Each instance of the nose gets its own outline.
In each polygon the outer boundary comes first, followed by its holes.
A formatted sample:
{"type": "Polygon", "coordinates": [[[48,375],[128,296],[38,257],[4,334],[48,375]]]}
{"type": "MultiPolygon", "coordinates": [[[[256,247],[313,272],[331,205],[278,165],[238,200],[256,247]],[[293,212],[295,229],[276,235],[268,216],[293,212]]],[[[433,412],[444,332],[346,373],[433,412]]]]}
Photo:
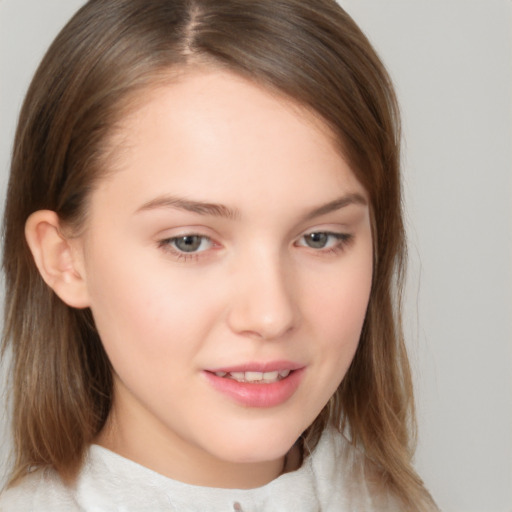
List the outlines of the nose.
{"type": "Polygon", "coordinates": [[[293,276],[291,271],[278,256],[260,255],[252,255],[245,264],[239,266],[232,276],[233,291],[228,318],[228,323],[232,331],[241,335],[268,340],[279,339],[297,327],[300,319],[300,313],[297,300],[297,294],[293,294],[293,276]]]}

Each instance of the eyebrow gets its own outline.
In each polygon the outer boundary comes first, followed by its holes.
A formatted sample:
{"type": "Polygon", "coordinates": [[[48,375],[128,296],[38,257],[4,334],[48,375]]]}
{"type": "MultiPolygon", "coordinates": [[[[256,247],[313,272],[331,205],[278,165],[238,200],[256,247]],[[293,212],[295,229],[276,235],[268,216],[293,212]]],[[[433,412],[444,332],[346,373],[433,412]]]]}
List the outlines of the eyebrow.
{"type": "Polygon", "coordinates": [[[163,208],[179,209],[199,214],[227,218],[227,219],[236,220],[240,218],[240,214],[239,210],[230,208],[224,205],[212,203],[189,200],[189,199],[166,195],[166,196],[157,197],[141,206],[137,211],[138,212],[163,208]]]}
{"type": "Polygon", "coordinates": [[[355,204],[365,206],[368,204],[364,196],[358,193],[350,193],[319,207],[315,208],[309,212],[304,216],[304,220],[310,220],[343,208],[347,206],[355,204]]]}
{"type": "MultiPolygon", "coordinates": [[[[144,204],[137,209],[136,213],[151,210],[163,208],[179,209],[195,213],[202,215],[226,218],[232,220],[239,220],[241,216],[239,209],[231,208],[222,204],[196,201],[174,196],[165,195],[156,198],[144,204]]],[[[351,193],[336,199],[313,209],[306,213],[303,217],[304,221],[313,219],[320,216],[327,214],[353,204],[357,204],[365,206],[367,202],[363,195],[356,193],[351,193]]]]}

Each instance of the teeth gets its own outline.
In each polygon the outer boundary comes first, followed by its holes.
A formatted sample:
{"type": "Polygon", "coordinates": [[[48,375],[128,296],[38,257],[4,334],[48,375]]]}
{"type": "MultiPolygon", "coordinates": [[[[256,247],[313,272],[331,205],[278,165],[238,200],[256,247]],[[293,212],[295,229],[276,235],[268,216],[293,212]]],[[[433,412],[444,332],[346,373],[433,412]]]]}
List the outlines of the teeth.
{"type": "Polygon", "coordinates": [[[278,371],[274,371],[272,372],[267,372],[263,373],[263,380],[272,382],[277,381],[279,376],[279,372],[278,371]]]}
{"type": "Polygon", "coordinates": [[[263,377],[263,373],[261,372],[257,372],[247,371],[249,372],[245,372],[245,381],[250,382],[252,382],[261,381],[263,377]]]}
{"type": "Polygon", "coordinates": [[[215,375],[219,377],[226,377],[230,378],[239,382],[248,382],[252,383],[257,382],[269,383],[276,382],[286,377],[290,374],[291,370],[279,370],[281,371],[261,372],[252,371],[242,372],[229,372],[229,373],[222,371],[215,372],[215,375]]]}

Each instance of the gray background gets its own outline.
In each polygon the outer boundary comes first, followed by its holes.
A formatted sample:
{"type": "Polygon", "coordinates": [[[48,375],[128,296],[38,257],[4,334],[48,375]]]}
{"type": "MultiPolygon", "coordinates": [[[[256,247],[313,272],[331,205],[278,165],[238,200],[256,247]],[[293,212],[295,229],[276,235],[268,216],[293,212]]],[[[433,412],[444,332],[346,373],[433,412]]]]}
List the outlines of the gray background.
{"type": "MultiPolygon", "coordinates": [[[[389,69],[397,87],[404,117],[404,183],[411,258],[406,309],[408,336],[417,389],[420,432],[416,466],[445,512],[512,512],[512,97],[512,2],[508,0],[341,0],[375,45],[389,69]]],[[[0,0],[0,189],[5,191],[10,151],[17,113],[35,66],[61,26],[83,2],[79,0],[0,0]]],[[[9,443],[3,434],[0,446],[0,477],[5,471],[9,443]]],[[[6,421],[2,418],[0,432],[6,434],[6,421]]]]}

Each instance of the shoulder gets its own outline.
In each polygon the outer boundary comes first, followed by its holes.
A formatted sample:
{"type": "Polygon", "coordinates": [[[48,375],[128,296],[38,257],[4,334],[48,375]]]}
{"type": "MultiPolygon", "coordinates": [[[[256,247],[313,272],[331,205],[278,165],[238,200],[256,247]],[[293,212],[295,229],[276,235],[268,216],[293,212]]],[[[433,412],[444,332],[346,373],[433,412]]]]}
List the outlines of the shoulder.
{"type": "Polygon", "coordinates": [[[65,486],[56,472],[51,469],[39,469],[26,476],[16,485],[5,490],[0,495],[0,512],[74,512],[80,510],[73,498],[73,494],[69,488],[65,486]]]}
{"type": "Polygon", "coordinates": [[[368,459],[361,448],[355,445],[343,434],[331,426],[324,431],[318,444],[310,457],[310,462],[316,481],[317,491],[325,510],[356,510],[360,512],[396,512],[404,510],[398,501],[379,479],[373,465],[368,459]]]}
{"type": "MultiPolygon", "coordinates": [[[[381,470],[366,455],[363,449],[351,441],[348,437],[332,427],[327,427],[323,433],[319,443],[309,458],[315,475],[318,492],[324,506],[322,510],[337,512],[341,510],[363,512],[411,512],[411,507],[404,505],[403,501],[393,492],[381,470]]],[[[414,511],[440,512],[426,491],[423,495],[418,495],[415,501],[414,511]]]]}
{"type": "Polygon", "coordinates": [[[160,490],[168,479],[130,461],[97,446],[91,446],[80,471],[72,486],[63,482],[56,471],[50,468],[39,469],[25,476],[18,484],[7,489],[0,494],[0,512],[75,512],[92,511],[169,510],[169,501],[165,493],[160,490]]]}

